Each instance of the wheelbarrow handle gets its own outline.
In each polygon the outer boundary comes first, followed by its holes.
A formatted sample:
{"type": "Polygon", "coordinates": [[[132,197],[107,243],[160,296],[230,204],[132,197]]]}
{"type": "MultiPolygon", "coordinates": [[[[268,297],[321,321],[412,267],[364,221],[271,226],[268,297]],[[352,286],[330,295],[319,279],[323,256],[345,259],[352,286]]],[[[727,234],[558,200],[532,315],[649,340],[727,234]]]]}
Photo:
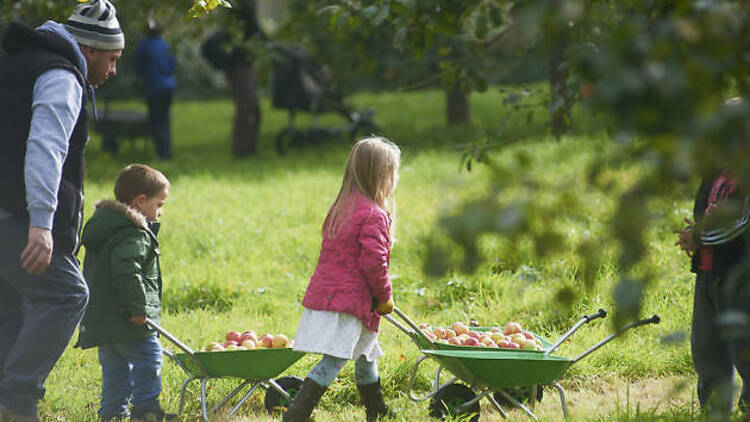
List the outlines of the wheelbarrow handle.
{"type": "Polygon", "coordinates": [[[189,347],[183,343],[173,335],[154,321],[147,317],[146,321],[146,325],[150,327],[156,331],[161,335],[166,338],[176,346],[183,351],[189,354],[194,356],[195,352],[189,347]]]}
{"type": "Polygon", "coordinates": [[[598,318],[606,318],[607,314],[607,311],[601,308],[595,313],[584,317],[587,323],[598,318]]]}
{"type": "Polygon", "coordinates": [[[412,333],[414,332],[430,345],[432,349],[436,349],[435,345],[414,322],[405,315],[398,307],[394,307],[393,312],[395,314],[405,322],[409,326],[407,327],[402,324],[390,315],[384,315],[384,318],[393,324],[402,331],[406,334],[410,336],[415,342],[419,347],[419,343],[417,343],[415,338],[412,337],[412,333]]]}
{"type": "Polygon", "coordinates": [[[638,321],[634,322],[632,326],[635,327],[643,325],[652,324],[659,324],[661,320],[660,315],[656,314],[652,316],[652,317],[638,321]]]}
{"type": "Polygon", "coordinates": [[[544,351],[546,356],[550,354],[560,347],[560,345],[583,325],[592,321],[599,318],[605,318],[607,315],[607,311],[601,308],[595,313],[587,316],[585,315],[572,327],[550,347],[544,351]]]}
{"type": "Polygon", "coordinates": [[[621,335],[626,331],[632,328],[644,325],[652,324],[656,324],[660,323],[661,319],[658,315],[653,315],[652,317],[645,319],[634,321],[623,326],[617,331],[585,351],[571,361],[571,365],[576,362],[580,360],[599,348],[606,344],[615,338],[621,335]]]}

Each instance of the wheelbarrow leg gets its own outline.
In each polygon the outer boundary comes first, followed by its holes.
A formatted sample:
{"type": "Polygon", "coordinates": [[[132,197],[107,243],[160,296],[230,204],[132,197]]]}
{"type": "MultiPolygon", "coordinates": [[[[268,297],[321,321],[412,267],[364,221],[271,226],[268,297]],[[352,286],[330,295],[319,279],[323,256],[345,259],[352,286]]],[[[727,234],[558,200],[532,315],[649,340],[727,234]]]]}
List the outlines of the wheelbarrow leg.
{"type": "Polygon", "coordinates": [[[538,419],[534,413],[521,403],[511,396],[503,389],[496,390],[507,400],[515,406],[521,409],[531,418],[536,421],[538,419]]]}
{"type": "Polygon", "coordinates": [[[209,379],[208,377],[201,379],[201,409],[203,420],[206,422],[208,422],[208,416],[206,406],[207,397],[206,396],[206,385],[209,379]]]}
{"type": "Polygon", "coordinates": [[[217,404],[211,408],[210,413],[214,413],[216,411],[236,395],[240,391],[247,385],[252,382],[249,380],[245,380],[236,387],[236,388],[223,398],[217,404]]]}
{"type": "Polygon", "coordinates": [[[190,382],[199,378],[200,377],[192,376],[187,379],[187,380],[183,382],[181,390],[178,410],[178,414],[182,414],[184,407],[184,402],[187,386],[188,386],[190,382]]]}
{"type": "Polygon", "coordinates": [[[554,388],[558,390],[560,396],[562,411],[563,409],[563,415],[566,420],[568,419],[568,413],[566,401],[564,392],[563,388],[558,384],[560,383],[553,383],[555,384],[551,384],[554,388]]]}
{"type": "Polygon", "coordinates": [[[414,386],[419,367],[423,361],[430,357],[427,355],[421,355],[416,361],[411,372],[408,390],[408,396],[412,401],[417,402],[429,399],[436,394],[439,389],[452,383],[459,378],[454,378],[440,386],[439,384],[439,378],[442,367],[439,367],[436,372],[433,384],[433,391],[421,397],[416,396],[414,393],[414,386]]]}
{"type": "Polygon", "coordinates": [[[503,418],[505,419],[509,418],[507,414],[501,406],[495,399],[492,394],[488,394],[487,397],[494,406],[498,411],[503,418]]]}
{"type": "MultiPolygon", "coordinates": [[[[227,416],[227,418],[231,418],[231,417],[246,401],[250,396],[261,384],[261,382],[256,382],[242,397],[238,403],[230,410],[227,416]]],[[[244,386],[245,384],[246,383],[241,384],[244,386]]]]}
{"type": "Polygon", "coordinates": [[[537,385],[532,385],[531,388],[529,406],[531,410],[534,410],[537,399],[537,385]]]}

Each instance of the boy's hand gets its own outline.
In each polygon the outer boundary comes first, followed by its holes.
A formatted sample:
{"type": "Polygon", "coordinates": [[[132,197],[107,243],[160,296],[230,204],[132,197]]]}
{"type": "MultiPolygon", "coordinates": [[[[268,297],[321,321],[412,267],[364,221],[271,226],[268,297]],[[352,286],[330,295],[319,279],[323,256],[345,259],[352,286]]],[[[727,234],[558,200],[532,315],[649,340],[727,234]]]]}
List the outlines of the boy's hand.
{"type": "Polygon", "coordinates": [[[388,314],[392,312],[395,306],[395,304],[392,297],[387,301],[382,303],[377,304],[377,311],[380,315],[384,315],[388,314]]]}
{"type": "Polygon", "coordinates": [[[146,316],[130,316],[129,318],[129,322],[130,322],[137,325],[145,325],[146,323],[146,316]]]}
{"type": "Polygon", "coordinates": [[[697,246],[694,241],[692,231],[694,225],[694,221],[689,218],[685,218],[684,220],[688,225],[687,227],[681,230],[675,230],[672,232],[678,235],[678,241],[674,243],[684,251],[690,258],[697,249],[697,246]]]}

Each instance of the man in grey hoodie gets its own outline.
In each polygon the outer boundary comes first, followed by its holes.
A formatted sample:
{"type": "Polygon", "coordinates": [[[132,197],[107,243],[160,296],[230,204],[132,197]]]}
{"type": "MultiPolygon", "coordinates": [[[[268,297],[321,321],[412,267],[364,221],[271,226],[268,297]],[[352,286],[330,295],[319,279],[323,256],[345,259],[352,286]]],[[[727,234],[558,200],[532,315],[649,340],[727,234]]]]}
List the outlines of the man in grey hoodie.
{"type": "Polygon", "coordinates": [[[2,45],[7,54],[0,62],[0,144],[0,296],[0,420],[37,421],[37,404],[44,394],[44,382],[66,347],[84,311],[89,294],[76,257],[79,246],[83,212],[84,149],[87,142],[87,99],[93,100],[93,89],[116,75],[116,63],[124,47],[124,38],[114,8],[108,0],[92,0],[76,5],[66,24],[49,21],[34,29],[20,23],[12,23],[3,36],[2,45]]]}

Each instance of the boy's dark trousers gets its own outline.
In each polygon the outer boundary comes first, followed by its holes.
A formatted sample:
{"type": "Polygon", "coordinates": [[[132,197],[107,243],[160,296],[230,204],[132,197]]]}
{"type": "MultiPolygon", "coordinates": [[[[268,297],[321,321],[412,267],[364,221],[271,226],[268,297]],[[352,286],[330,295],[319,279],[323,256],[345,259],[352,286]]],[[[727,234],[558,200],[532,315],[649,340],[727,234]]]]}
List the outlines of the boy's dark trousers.
{"type": "Polygon", "coordinates": [[[734,367],[743,379],[743,384],[739,406],[746,412],[750,412],[750,368],[750,335],[747,325],[742,325],[741,316],[750,317],[750,304],[745,300],[750,286],[745,285],[740,289],[727,288],[727,284],[724,280],[716,278],[705,272],[699,271],[696,278],[691,339],[692,356],[698,377],[698,396],[702,408],[708,407],[721,412],[730,412],[732,408],[734,367]],[[723,324],[718,322],[727,321],[723,324]]]}
{"type": "Polygon", "coordinates": [[[83,314],[88,298],[88,290],[74,255],[53,252],[50,266],[39,276],[29,276],[21,265],[20,255],[27,242],[28,226],[16,218],[0,219],[0,404],[20,414],[36,415],[37,403],[44,393],[43,385],[47,377],[67,346],[83,314]]]}

